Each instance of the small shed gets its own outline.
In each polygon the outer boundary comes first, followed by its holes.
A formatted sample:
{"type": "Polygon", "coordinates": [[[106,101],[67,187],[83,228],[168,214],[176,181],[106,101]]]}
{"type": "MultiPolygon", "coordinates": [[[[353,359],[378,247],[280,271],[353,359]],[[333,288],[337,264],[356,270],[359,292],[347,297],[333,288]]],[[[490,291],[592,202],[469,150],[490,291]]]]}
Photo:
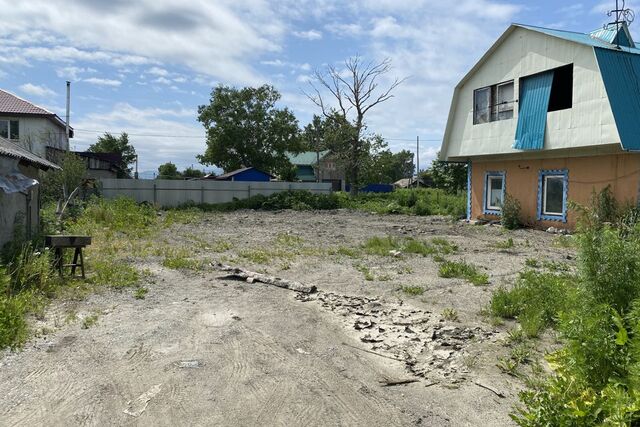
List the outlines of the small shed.
{"type": "Polygon", "coordinates": [[[15,235],[22,235],[28,238],[36,233],[40,222],[39,211],[39,171],[53,169],[60,170],[59,166],[31,152],[25,148],[7,139],[0,137],[0,247],[12,240],[15,235]]]}
{"type": "Polygon", "coordinates": [[[229,172],[215,177],[216,180],[229,181],[259,182],[268,182],[275,177],[270,174],[265,172],[257,169],[253,167],[246,167],[229,172]]]}

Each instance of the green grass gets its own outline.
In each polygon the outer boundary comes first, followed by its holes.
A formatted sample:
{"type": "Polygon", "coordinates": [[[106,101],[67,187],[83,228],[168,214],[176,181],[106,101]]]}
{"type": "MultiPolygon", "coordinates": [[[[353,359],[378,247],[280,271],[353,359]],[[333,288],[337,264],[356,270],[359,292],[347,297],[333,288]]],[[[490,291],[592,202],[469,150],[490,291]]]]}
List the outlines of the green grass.
{"type": "Polygon", "coordinates": [[[457,246],[451,244],[447,241],[443,239],[433,239],[431,243],[409,237],[401,238],[389,236],[379,237],[381,236],[374,236],[366,241],[361,247],[364,253],[371,255],[386,256],[392,256],[391,251],[398,251],[405,254],[413,254],[425,256],[440,254],[449,254],[457,251],[457,246]]]}
{"type": "Polygon", "coordinates": [[[367,266],[360,264],[358,264],[353,267],[355,267],[357,271],[361,272],[364,276],[365,280],[369,281],[373,281],[375,280],[375,276],[367,266]]]}
{"type": "Polygon", "coordinates": [[[498,249],[505,250],[512,249],[515,245],[513,238],[510,237],[504,241],[495,243],[493,246],[498,249]]]}
{"type": "Polygon", "coordinates": [[[414,296],[418,296],[424,294],[425,290],[425,288],[420,286],[404,286],[400,287],[401,291],[407,295],[414,296]]]}
{"type": "Polygon", "coordinates": [[[447,278],[461,278],[466,280],[475,285],[483,285],[488,283],[488,275],[480,272],[476,266],[467,263],[463,261],[459,262],[443,260],[439,267],[438,273],[440,277],[447,278]]]}
{"type": "Polygon", "coordinates": [[[133,295],[135,299],[145,299],[146,296],[148,292],[148,288],[144,287],[141,286],[136,289],[133,295]]]}
{"type": "Polygon", "coordinates": [[[89,316],[88,316],[83,319],[82,326],[81,324],[82,329],[88,329],[96,324],[99,316],[97,314],[93,314],[89,316]]]}
{"type": "Polygon", "coordinates": [[[441,315],[443,319],[450,321],[458,321],[459,318],[458,313],[455,309],[451,308],[446,308],[442,311],[441,315]]]}

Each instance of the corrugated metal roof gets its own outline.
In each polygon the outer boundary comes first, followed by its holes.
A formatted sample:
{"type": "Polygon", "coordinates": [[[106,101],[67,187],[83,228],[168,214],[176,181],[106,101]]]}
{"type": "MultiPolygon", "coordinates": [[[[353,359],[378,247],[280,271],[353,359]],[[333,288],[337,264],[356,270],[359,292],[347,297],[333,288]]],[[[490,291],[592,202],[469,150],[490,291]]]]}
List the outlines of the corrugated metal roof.
{"type": "Polygon", "coordinates": [[[45,159],[40,157],[24,148],[4,138],[0,137],[0,155],[17,159],[37,166],[42,169],[53,169],[60,170],[61,168],[57,165],[45,159]]]}
{"type": "MultiPolygon", "coordinates": [[[[594,47],[598,47],[608,49],[614,49],[618,50],[615,45],[604,40],[596,37],[590,34],[561,30],[539,27],[521,24],[513,24],[519,27],[545,34],[555,37],[574,42],[594,47]]],[[[640,49],[632,47],[622,47],[621,49],[628,53],[640,54],[640,49]]]]}
{"type": "MultiPolygon", "coordinates": [[[[304,152],[297,154],[287,153],[290,162],[294,165],[315,165],[317,162],[317,152],[313,151],[304,152]]],[[[320,159],[322,159],[329,154],[329,149],[324,151],[320,151],[320,159]]]]}
{"type": "Polygon", "coordinates": [[[640,150],[640,56],[607,49],[595,48],[595,53],[610,104],[623,148],[627,150],[640,150]]]}
{"type": "Polygon", "coordinates": [[[612,44],[620,44],[621,46],[632,47],[636,47],[632,39],[626,23],[622,22],[618,27],[614,24],[609,24],[603,27],[588,33],[593,37],[600,39],[612,44]],[[616,41],[616,35],[620,35],[616,41]]]}
{"type": "Polygon", "coordinates": [[[246,168],[242,168],[220,175],[215,177],[215,179],[220,180],[222,180],[239,174],[246,171],[251,170],[255,170],[269,176],[273,179],[273,176],[263,171],[261,171],[253,167],[244,167],[246,168]]]}

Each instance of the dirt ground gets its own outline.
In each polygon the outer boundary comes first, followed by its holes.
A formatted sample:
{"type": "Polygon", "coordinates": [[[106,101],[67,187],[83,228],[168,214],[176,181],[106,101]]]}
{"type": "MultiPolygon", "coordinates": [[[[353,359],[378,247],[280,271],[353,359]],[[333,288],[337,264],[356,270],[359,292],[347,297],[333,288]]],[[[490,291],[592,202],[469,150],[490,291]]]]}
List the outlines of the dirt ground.
{"type": "Polygon", "coordinates": [[[490,426],[512,425],[509,415],[523,382],[498,370],[497,358],[508,352],[503,343],[510,325],[495,326],[481,313],[496,286],[511,283],[528,258],[573,264],[573,251],[554,244],[555,236],[541,231],[523,230],[508,233],[496,226],[473,226],[433,217],[380,216],[348,211],[318,212],[244,212],[206,214],[197,222],[174,225],[159,238],[166,244],[191,248],[195,257],[208,262],[221,262],[317,286],[319,292],[308,295],[264,284],[224,280],[216,269],[174,270],[162,266],[160,257],[135,262],[145,271],[146,298],[134,299],[131,290],[99,292],[80,302],[67,301],[51,304],[44,319],[34,320],[34,329],[42,331],[20,351],[0,353],[0,425],[338,425],[387,426],[391,425],[490,426]],[[438,263],[430,256],[402,254],[395,256],[365,255],[359,247],[370,237],[388,235],[429,241],[438,236],[459,247],[456,253],[444,256],[450,260],[463,260],[483,267],[490,284],[478,287],[461,279],[438,278],[438,263]],[[401,291],[402,286],[418,286],[427,289],[420,296],[401,291]],[[383,381],[418,380],[402,385],[384,386],[383,381]],[[498,248],[511,236],[513,247],[498,248]],[[442,316],[443,310],[458,316],[442,316]]]}

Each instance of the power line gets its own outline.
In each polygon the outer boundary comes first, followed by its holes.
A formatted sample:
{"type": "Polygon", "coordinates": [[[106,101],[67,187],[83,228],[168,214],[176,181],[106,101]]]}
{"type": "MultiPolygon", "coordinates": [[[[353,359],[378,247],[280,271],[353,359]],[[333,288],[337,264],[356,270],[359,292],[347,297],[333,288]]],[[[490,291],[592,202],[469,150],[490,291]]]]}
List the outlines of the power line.
{"type": "MultiPolygon", "coordinates": [[[[184,135],[156,134],[148,134],[130,133],[125,131],[129,136],[152,137],[158,137],[181,138],[206,138],[206,135],[184,135]]],[[[106,133],[110,133],[114,134],[118,132],[100,130],[78,129],[74,129],[75,132],[86,133],[95,133],[99,134],[106,133]]],[[[395,141],[414,142],[416,139],[402,138],[393,138],[383,137],[384,140],[391,141],[395,141]]],[[[441,142],[443,139],[420,139],[424,142],[441,142]]]]}

